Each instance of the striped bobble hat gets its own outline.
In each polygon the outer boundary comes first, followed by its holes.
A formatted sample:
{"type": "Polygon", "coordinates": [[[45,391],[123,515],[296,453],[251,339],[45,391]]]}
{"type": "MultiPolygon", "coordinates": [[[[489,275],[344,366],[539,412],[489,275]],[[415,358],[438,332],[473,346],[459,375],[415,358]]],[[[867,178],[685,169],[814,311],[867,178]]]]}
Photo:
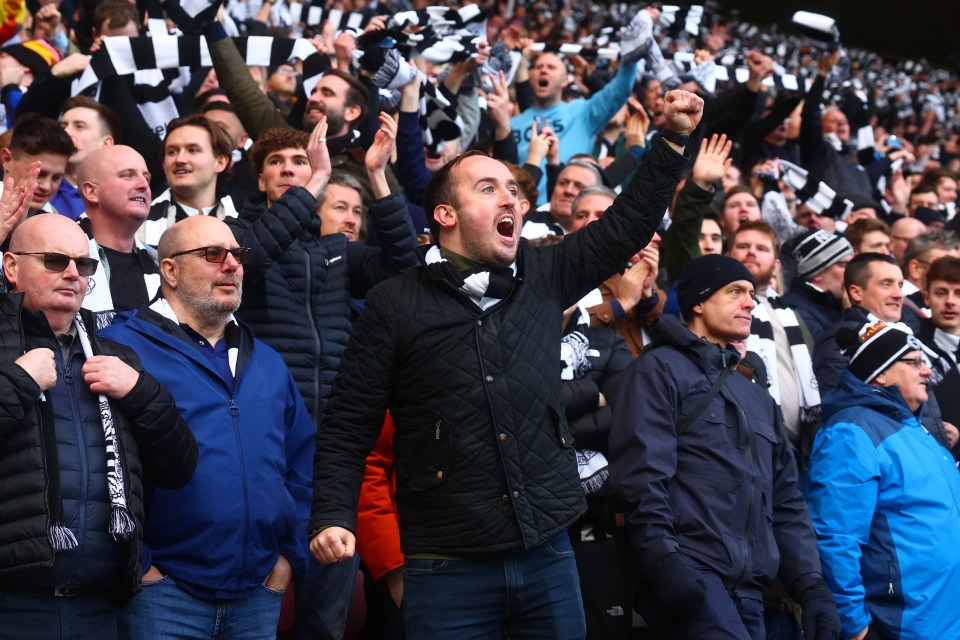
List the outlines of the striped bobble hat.
{"type": "Polygon", "coordinates": [[[798,244],[793,252],[797,260],[797,276],[805,281],[846,258],[853,257],[854,251],[849,242],[843,237],[824,230],[816,230],[806,235],[798,244]]]}

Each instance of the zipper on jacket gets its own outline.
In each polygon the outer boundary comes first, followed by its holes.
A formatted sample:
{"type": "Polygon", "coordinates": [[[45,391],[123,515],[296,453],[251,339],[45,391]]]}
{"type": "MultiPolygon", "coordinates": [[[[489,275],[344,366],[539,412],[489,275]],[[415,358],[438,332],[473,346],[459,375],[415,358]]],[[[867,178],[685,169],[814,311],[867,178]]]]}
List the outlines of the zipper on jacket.
{"type": "Polygon", "coordinates": [[[894,574],[893,567],[893,563],[888,560],[888,595],[893,596],[896,594],[894,586],[894,582],[893,578],[894,574]]]}
{"type": "Polygon", "coordinates": [[[435,440],[439,441],[440,439],[440,433],[441,421],[439,418],[436,422],[435,427],[435,440]]]}
{"type": "Polygon", "coordinates": [[[321,342],[315,319],[312,310],[310,302],[312,298],[312,275],[311,258],[309,252],[304,251],[305,261],[305,298],[304,303],[307,316],[310,325],[314,340],[315,347],[314,362],[314,397],[313,408],[311,417],[316,427],[318,423],[320,415],[321,394],[320,389],[320,370],[321,342]]]}
{"type": "MultiPolygon", "coordinates": [[[[748,579],[747,572],[750,564],[749,560],[750,554],[748,540],[748,533],[753,514],[756,489],[757,471],[753,456],[754,449],[752,441],[753,433],[746,415],[738,403],[734,402],[740,421],[743,425],[743,435],[745,436],[746,456],[749,474],[748,482],[747,509],[744,520],[743,533],[740,539],[742,567],[740,573],[741,579],[748,579]]],[[[725,353],[721,348],[721,360],[723,367],[729,366],[725,353]]]]}
{"type": "Polygon", "coordinates": [[[229,394],[229,414],[231,415],[236,443],[243,496],[244,518],[245,526],[243,527],[242,546],[242,568],[238,576],[238,585],[246,573],[247,561],[247,551],[249,542],[250,513],[248,483],[243,454],[243,449],[240,436],[239,421],[238,417],[240,412],[239,407],[235,404],[235,395],[229,394]]]}
{"type": "MultiPolygon", "coordinates": [[[[80,498],[78,504],[78,518],[77,543],[74,568],[66,582],[60,589],[65,592],[69,592],[71,582],[80,564],[86,528],[86,504],[88,499],[89,469],[82,421],[79,410],[77,397],[74,387],[74,378],[68,363],[63,356],[63,352],[58,341],[55,341],[54,350],[60,363],[66,388],[70,401],[70,405],[76,431],[78,455],[79,454],[81,479],[80,486],[80,498]]],[[[61,489],[61,516],[63,520],[62,525],[66,526],[66,515],[62,509],[62,487],[61,489]]]]}

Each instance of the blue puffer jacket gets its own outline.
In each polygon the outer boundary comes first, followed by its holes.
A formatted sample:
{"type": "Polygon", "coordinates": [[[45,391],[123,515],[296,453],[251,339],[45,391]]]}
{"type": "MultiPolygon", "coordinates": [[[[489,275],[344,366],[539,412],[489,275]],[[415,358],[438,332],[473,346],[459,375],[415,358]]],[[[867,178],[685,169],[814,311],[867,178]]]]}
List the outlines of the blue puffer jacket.
{"type": "Polygon", "coordinates": [[[242,324],[233,392],[180,326],[149,308],[119,315],[101,334],[135,349],[146,370],[154,374],[172,393],[178,409],[193,431],[199,447],[199,461],[191,481],[179,490],[154,488],[146,527],[144,569],[150,561],[189,593],[208,599],[236,599],[259,587],[281,554],[291,563],[296,580],[304,579],[307,565],[307,525],[311,496],[312,463],[316,431],[288,369],[275,351],[255,338],[242,324]]]}
{"type": "Polygon", "coordinates": [[[844,371],[839,388],[824,399],[823,409],[827,422],[815,439],[807,482],[808,501],[818,539],[825,578],[833,591],[842,622],[842,637],[852,637],[869,624],[885,638],[902,639],[960,638],[960,611],[954,599],[960,580],[960,477],[950,454],[922,427],[896,387],[871,387],[844,371]]]}

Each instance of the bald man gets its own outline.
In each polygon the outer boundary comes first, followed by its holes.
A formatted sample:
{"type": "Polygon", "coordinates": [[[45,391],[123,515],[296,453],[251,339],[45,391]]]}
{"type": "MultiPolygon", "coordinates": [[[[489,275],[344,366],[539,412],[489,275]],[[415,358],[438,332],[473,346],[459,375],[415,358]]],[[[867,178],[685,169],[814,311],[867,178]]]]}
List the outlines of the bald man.
{"type": "Polygon", "coordinates": [[[144,514],[144,482],[167,487],[183,486],[191,477],[198,455],[195,439],[178,413],[171,394],[142,369],[132,350],[95,335],[94,318],[80,308],[98,261],[89,257],[88,240],[75,222],[57,214],[40,214],[21,223],[14,231],[2,263],[14,293],[0,294],[0,468],[16,471],[16,481],[0,482],[0,627],[3,638],[117,638],[117,606],[139,590],[144,514]]]}
{"type": "Polygon", "coordinates": [[[91,281],[93,285],[90,289],[84,307],[102,314],[107,319],[117,312],[133,309],[145,305],[155,297],[159,288],[160,280],[156,250],[142,243],[135,234],[149,214],[151,198],[150,175],[143,157],[131,147],[120,145],[102,147],[90,152],[79,166],[77,174],[78,187],[84,203],[85,211],[79,222],[88,235],[91,255],[97,256],[101,268],[91,281]]]}
{"type": "Polygon", "coordinates": [[[902,263],[904,253],[910,240],[917,236],[927,232],[927,228],[925,224],[916,218],[910,217],[902,217],[895,221],[891,226],[891,247],[898,264],[902,263]]]}
{"type": "Polygon", "coordinates": [[[158,245],[162,296],[150,305],[119,316],[103,334],[135,349],[145,368],[167,385],[204,452],[192,481],[181,489],[152,491],[151,514],[145,533],[144,581],[153,583],[121,613],[121,636],[129,638],[207,637],[217,624],[233,630],[230,638],[274,638],[282,599],[291,579],[303,582],[307,572],[307,521],[310,506],[313,452],[316,430],[292,376],[278,353],[252,336],[250,329],[233,318],[242,296],[243,266],[251,256],[250,248],[240,247],[229,227],[212,216],[193,216],[173,225],[163,234],[158,245]]]}

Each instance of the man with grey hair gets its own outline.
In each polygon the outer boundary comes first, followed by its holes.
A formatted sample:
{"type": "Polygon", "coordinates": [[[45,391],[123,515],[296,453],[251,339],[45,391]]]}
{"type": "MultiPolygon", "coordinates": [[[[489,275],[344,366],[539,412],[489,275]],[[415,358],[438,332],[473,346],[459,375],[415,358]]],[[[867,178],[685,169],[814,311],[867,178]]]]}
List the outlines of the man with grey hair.
{"type": "Polygon", "coordinates": [[[926,275],[932,263],[939,258],[947,256],[956,257],[960,254],[960,241],[954,232],[947,230],[936,230],[916,236],[909,241],[902,257],[904,306],[909,307],[918,312],[922,317],[930,318],[930,310],[927,306],[924,296],[926,289],[926,275]]]}
{"type": "Polygon", "coordinates": [[[217,624],[232,628],[238,637],[262,638],[275,634],[283,594],[292,579],[302,583],[307,574],[307,551],[304,533],[309,512],[315,430],[292,376],[280,356],[234,318],[242,297],[243,267],[252,251],[238,245],[229,227],[210,216],[193,216],[170,227],[159,240],[161,297],[149,306],[119,316],[102,334],[130,347],[140,356],[143,366],[169,388],[184,419],[192,426],[202,454],[191,482],[177,490],[148,486],[152,499],[150,517],[144,531],[144,581],[148,586],[119,614],[122,638],[171,638],[207,636],[217,624]]]}
{"type": "MultiPolygon", "coordinates": [[[[616,330],[625,340],[634,357],[638,356],[649,339],[645,332],[661,314],[667,295],[656,286],[655,280],[658,272],[660,235],[655,232],[649,244],[631,258],[630,263],[621,273],[614,274],[598,287],[599,297],[593,293],[584,298],[582,302],[587,308],[592,326],[605,326],[616,330]]],[[[616,192],[602,184],[583,188],[573,201],[572,231],[577,231],[601,218],[616,198],[616,192]]]]}
{"type": "Polygon", "coordinates": [[[560,172],[550,198],[548,205],[542,206],[527,216],[522,229],[522,238],[534,239],[550,235],[564,235],[573,231],[573,203],[580,191],[587,187],[602,185],[603,181],[600,169],[594,164],[585,158],[573,158],[560,172]]]}

